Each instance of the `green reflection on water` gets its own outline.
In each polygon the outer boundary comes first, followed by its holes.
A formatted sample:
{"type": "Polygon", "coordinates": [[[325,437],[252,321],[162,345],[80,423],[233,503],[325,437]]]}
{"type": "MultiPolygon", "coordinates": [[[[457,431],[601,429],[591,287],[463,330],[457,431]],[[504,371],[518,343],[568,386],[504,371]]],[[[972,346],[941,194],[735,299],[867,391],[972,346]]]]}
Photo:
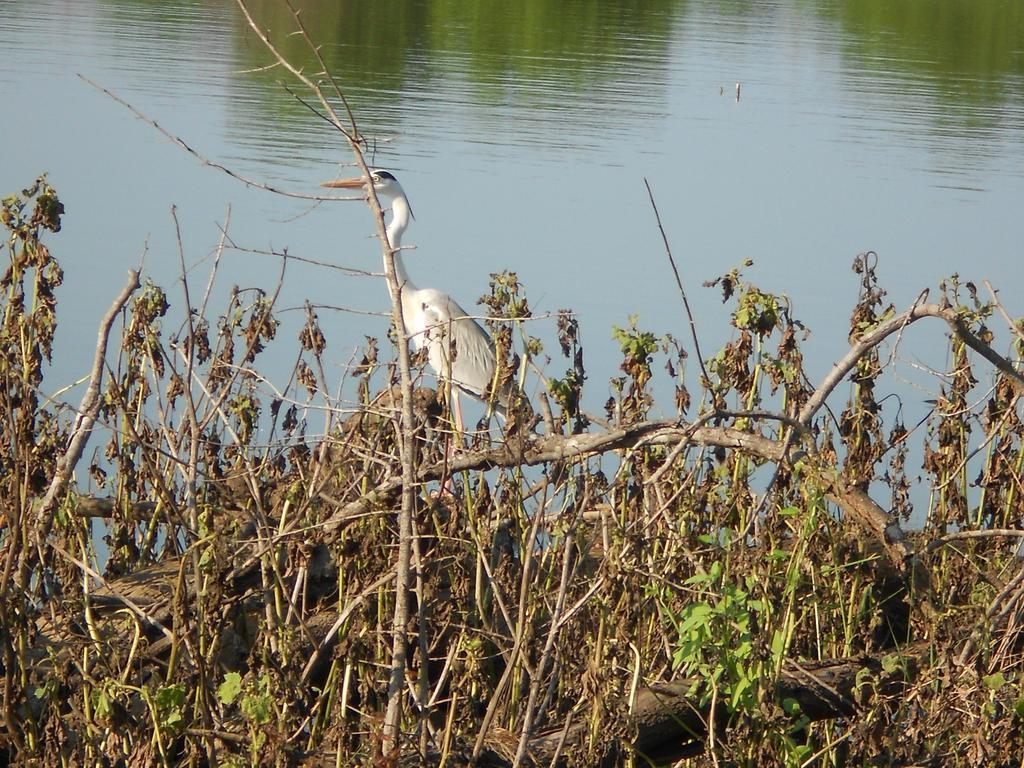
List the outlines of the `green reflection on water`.
{"type": "MultiPolygon", "coordinates": [[[[992,118],[979,107],[998,106],[1021,95],[1024,74],[1024,3],[1019,0],[838,0],[777,6],[742,0],[700,3],[693,0],[523,0],[510,4],[487,0],[295,0],[305,25],[358,113],[371,127],[390,128],[408,105],[402,97],[426,93],[453,82],[469,89],[472,105],[559,106],[559,99],[585,105],[598,93],[605,105],[611,93],[623,102],[639,95],[657,99],[668,80],[670,50],[690,17],[714,18],[789,24],[802,15],[816,15],[837,30],[819,45],[837,45],[852,70],[900,83],[951,111],[931,110],[929,120],[985,122],[992,118]]],[[[292,14],[281,0],[248,0],[249,9],[286,56],[312,74],[319,69],[305,42],[295,35],[292,14]]],[[[147,16],[165,24],[167,37],[178,39],[189,25],[201,21],[205,8],[192,0],[108,0],[105,9],[116,15],[147,7],[147,16]]],[[[239,69],[263,68],[270,60],[230,0],[220,0],[219,9],[233,15],[239,69]]],[[[262,119],[296,118],[305,108],[267,86],[257,98],[274,97],[261,113],[262,119]]],[[[244,80],[269,86],[285,78],[279,69],[238,74],[244,80]]]]}
{"type": "MultiPolygon", "coordinates": [[[[639,62],[654,62],[663,68],[675,19],[686,4],[680,0],[634,0],[609,4],[601,0],[525,0],[505,5],[484,0],[380,0],[331,4],[309,0],[299,3],[304,24],[321,48],[326,62],[341,84],[361,94],[371,108],[376,102],[393,103],[395,92],[424,87],[433,80],[454,74],[467,78],[474,88],[474,94],[485,104],[506,100],[508,83],[540,82],[581,94],[594,85],[614,82],[639,62]]],[[[298,62],[309,72],[318,68],[303,40],[290,34],[295,26],[289,10],[276,0],[251,0],[249,8],[291,61],[298,62]]],[[[248,33],[243,56],[253,68],[267,59],[248,33]]]]}
{"type": "Polygon", "coordinates": [[[1014,0],[847,0],[820,9],[824,15],[837,21],[846,34],[844,52],[854,57],[864,69],[900,73],[926,88],[941,102],[966,106],[997,105],[1012,96],[1020,97],[1024,74],[1024,3],[1014,0]]]}

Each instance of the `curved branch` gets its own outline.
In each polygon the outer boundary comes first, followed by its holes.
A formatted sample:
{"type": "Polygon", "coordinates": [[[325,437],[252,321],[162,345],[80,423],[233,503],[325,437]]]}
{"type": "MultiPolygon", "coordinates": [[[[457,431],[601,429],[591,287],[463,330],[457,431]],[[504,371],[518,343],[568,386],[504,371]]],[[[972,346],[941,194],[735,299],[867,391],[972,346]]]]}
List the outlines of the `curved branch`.
{"type": "Polygon", "coordinates": [[[36,513],[36,521],[40,528],[40,541],[47,535],[58,495],[69,480],[83,452],[90,435],[101,405],[100,390],[109,334],[114,321],[131,296],[140,286],[139,271],[132,269],[122,290],[101,320],[89,385],[81,401],[67,449],[57,462],[56,472],[36,513]]]}
{"type": "Polygon", "coordinates": [[[799,420],[807,425],[832,392],[853,369],[861,357],[893,334],[900,331],[908,325],[925,317],[935,317],[945,321],[957,337],[991,363],[1008,378],[1011,385],[1018,394],[1024,395],[1024,377],[1015,369],[1010,361],[996,352],[988,345],[971,332],[953,307],[935,304],[916,304],[909,309],[881,323],[866,333],[851,347],[849,351],[832,369],[805,404],[799,415],[799,420]]]}

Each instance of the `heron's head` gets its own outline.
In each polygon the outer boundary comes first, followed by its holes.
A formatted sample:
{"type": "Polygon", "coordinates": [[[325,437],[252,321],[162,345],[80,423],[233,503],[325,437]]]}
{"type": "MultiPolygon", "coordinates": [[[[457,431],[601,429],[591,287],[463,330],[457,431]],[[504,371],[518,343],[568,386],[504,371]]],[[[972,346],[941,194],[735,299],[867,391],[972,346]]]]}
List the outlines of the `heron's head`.
{"type": "MultiPolygon", "coordinates": [[[[389,202],[400,197],[405,197],[404,191],[395,176],[387,170],[372,168],[370,172],[370,179],[377,197],[389,202]]],[[[321,186],[327,188],[354,189],[364,189],[368,183],[366,177],[359,177],[322,182],[321,186]]]]}

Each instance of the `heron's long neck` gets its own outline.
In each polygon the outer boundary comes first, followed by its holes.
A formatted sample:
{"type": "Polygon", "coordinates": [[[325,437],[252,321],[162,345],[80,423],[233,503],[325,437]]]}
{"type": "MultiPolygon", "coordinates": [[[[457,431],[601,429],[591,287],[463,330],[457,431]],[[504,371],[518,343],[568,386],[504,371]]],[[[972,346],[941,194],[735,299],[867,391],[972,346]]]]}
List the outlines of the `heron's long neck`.
{"type": "MultiPolygon", "coordinates": [[[[386,233],[391,247],[394,251],[393,259],[398,284],[401,289],[411,291],[416,289],[409,279],[400,249],[402,237],[410,219],[411,213],[410,206],[404,196],[400,196],[392,200],[391,211],[391,218],[386,228],[386,233]]],[[[392,288],[389,282],[389,293],[392,288]]]]}

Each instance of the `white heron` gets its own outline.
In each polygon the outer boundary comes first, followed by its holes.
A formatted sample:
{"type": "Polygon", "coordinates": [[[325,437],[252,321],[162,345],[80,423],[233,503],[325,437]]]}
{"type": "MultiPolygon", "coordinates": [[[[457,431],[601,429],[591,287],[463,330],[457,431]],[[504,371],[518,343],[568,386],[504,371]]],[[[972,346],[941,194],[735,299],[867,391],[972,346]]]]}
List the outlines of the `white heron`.
{"type": "MultiPolygon", "coordinates": [[[[510,382],[503,383],[492,400],[491,394],[496,375],[496,356],[492,339],[476,320],[447,294],[432,288],[418,288],[409,278],[400,248],[402,237],[413,215],[408,198],[395,176],[387,170],[370,169],[374,191],[385,208],[390,207],[390,218],[386,226],[386,234],[392,250],[406,333],[413,341],[417,349],[426,348],[429,363],[441,382],[450,382],[453,388],[453,410],[457,428],[463,432],[461,410],[456,389],[460,390],[479,400],[492,403],[496,412],[503,413],[513,391],[510,382]]],[[[321,185],[328,188],[359,189],[368,186],[365,176],[325,182],[321,185]]]]}

